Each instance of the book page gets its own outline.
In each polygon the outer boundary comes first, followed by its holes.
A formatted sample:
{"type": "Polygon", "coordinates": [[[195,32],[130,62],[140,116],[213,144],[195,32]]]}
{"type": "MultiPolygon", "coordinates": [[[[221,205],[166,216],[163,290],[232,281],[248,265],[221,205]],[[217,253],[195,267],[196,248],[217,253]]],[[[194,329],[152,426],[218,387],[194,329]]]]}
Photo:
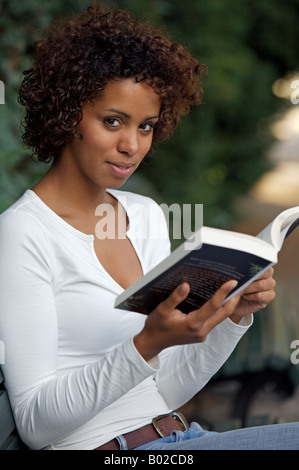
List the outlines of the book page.
{"type": "Polygon", "coordinates": [[[282,247],[284,241],[290,234],[299,224],[299,206],[285,210],[281,213],[263,230],[257,235],[257,238],[260,238],[270,243],[279,251],[282,247]]]}

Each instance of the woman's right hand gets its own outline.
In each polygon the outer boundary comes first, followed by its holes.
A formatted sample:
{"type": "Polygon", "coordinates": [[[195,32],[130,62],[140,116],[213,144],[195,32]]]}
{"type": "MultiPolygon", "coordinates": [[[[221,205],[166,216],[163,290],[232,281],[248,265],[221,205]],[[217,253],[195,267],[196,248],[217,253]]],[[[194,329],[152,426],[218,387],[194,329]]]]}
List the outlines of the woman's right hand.
{"type": "Polygon", "coordinates": [[[214,327],[232,314],[241,297],[242,293],[235,296],[223,305],[225,298],[237,285],[236,281],[229,281],[222,285],[210,300],[205,303],[202,307],[187,314],[182,313],[177,307],[188,295],[190,289],[189,285],[185,282],[177,287],[170,295],[167,299],[162,302],[148,315],[143,329],[134,339],[135,347],[145,360],[148,361],[158,354],[164,349],[170,346],[204,342],[208,334],[214,327]]]}

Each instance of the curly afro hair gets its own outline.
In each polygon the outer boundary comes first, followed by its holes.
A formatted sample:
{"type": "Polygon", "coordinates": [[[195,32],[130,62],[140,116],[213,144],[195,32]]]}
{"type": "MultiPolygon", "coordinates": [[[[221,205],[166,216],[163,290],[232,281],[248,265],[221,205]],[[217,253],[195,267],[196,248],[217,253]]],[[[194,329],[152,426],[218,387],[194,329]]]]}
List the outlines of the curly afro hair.
{"type": "Polygon", "coordinates": [[[24,143],[33,148],[33,154],[41,161],[48,161],[59,156],[63,146],[75,137],[78,124],[82,118],[82,107],[85,102],[95,99],[104,89],[108,81],[114,79],[134,78],[138,81],[144,80],[152,86],[161,99],[161,110],[159,120],[154,129],[152,150],[155,144],[168,138],[176,127],[181,116],[188,113],[191,105],[200,104],[202,99],[201,76],[206,70],[206,66],[198,62],[182,45],[171,42],[165,35],[148,24],[133,19],[127,12],[120,10],[105,10],[98,7],[89,7],[84,14],[55,24],[42,41],[36,43],[35,57],[32,68],[23,72],[24,77],[20,88],[19,101],[27,110],[22,122],[24,143]]]}

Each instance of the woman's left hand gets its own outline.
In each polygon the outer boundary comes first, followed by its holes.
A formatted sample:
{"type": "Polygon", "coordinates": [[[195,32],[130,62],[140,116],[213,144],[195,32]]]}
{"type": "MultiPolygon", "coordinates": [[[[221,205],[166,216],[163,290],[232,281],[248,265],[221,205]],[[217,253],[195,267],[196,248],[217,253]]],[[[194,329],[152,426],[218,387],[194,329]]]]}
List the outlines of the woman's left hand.
{"type": "Polygon", "coordinates": [[[261,309],[266,307],[275,297],[275,290],[274,290],[276,283],[273,277],[274,270],[272,267],[268,270],[249,286],[245,289],[236,308],[235,308],[234,312],[230,318],[234,322],[238,323],[243,316],[247,314],[254,313],[261,309]]]}

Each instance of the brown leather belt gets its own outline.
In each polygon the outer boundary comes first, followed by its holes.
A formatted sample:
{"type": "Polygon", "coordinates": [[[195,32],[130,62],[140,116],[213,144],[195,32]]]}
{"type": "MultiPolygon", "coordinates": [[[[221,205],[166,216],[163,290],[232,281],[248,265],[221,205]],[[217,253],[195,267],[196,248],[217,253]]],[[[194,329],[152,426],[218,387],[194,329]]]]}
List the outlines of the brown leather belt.
{"type": "MultiPolygon", "coordinates": [[[[184,416],[178,412],[173,412],[168,414],[159,416],[153,419],[151,424],[146,425],[138,429],[123,435],[127,443],[128,450],[130,450],[152,441],[159,439],[159,438],[168,436],[175,430],[187,430],[189,426],[184,416]]],[[[93,450],[120,450],[120,446],[118,441],[116,438],[98,447],[93,450]]]]}

